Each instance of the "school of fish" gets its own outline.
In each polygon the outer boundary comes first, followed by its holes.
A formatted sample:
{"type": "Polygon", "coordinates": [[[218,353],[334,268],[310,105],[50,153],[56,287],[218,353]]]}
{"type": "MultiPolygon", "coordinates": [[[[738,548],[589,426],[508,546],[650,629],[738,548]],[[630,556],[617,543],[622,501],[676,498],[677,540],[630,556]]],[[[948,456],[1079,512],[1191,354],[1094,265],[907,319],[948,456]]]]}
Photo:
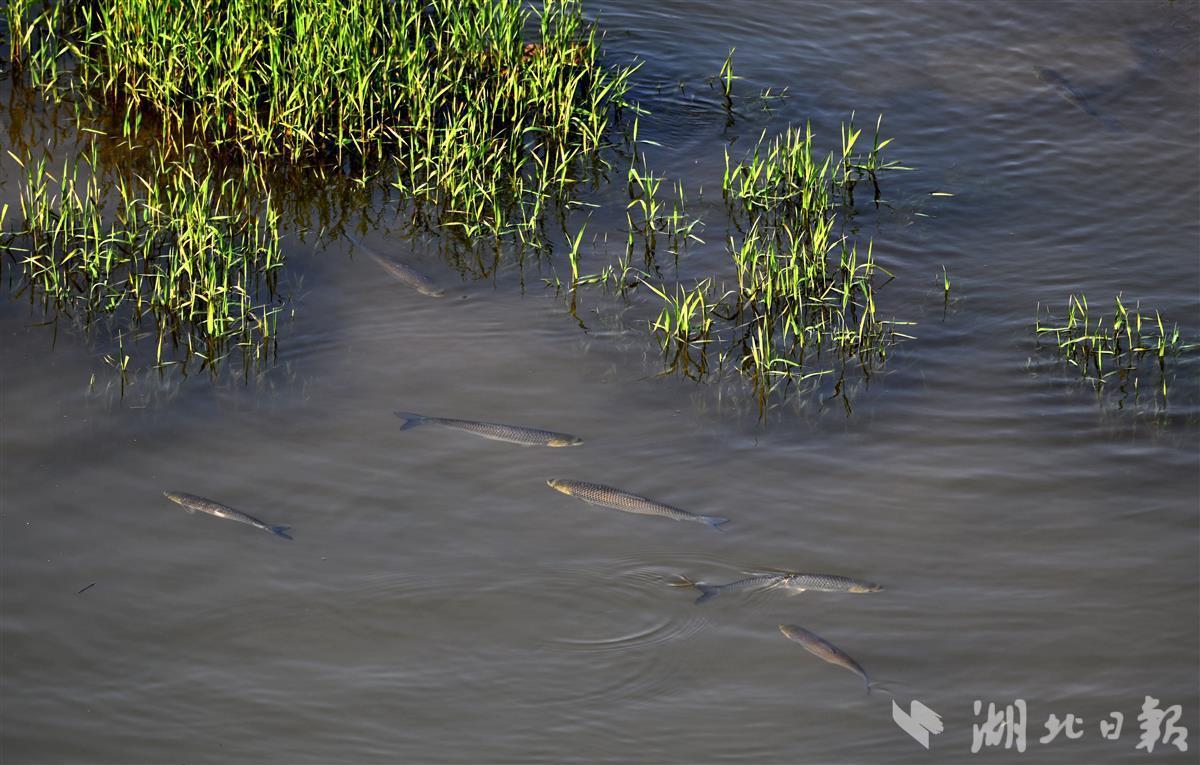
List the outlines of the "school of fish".
{"type": "MultiPolygon", "coordinates": [[[[876,583],[833,574],[789,572],[769,572],[756,574],[723,584],[714,584],[682,578],[682,585],[693,587],[701,593],[694,602],[701,605],[724,592],[747,589],[773,590],[778,589],[794,593],[810,591],[845,593],[873,593],[884,589],[876,583]]],[[[577,480],[556,478],[547,480],[548,487],[589,504],[635,515],[655,516],[672,520],[694,522],[718,530],[730,520],[722,516],[695,513],[624,490],[601,484],[577,480]]],[[[427,423],[491,440],[527,447],[565,447],[582,445],[582,439],[569,434],[516,425],[417,414],[398,410],[395,415],[403,420],[401,432],[427,423]]],[[[782,634],[822,660],[854,672],[863,680],[868,694],[874,684],[862,666],[849,655],[825,639],[798,625],[778,625],[782,634]]],[[[289,526],[273,525],[221,503],[192,494],[165,490],[164,495],[190,513],[201,512],[220,518],[236,521],[290,540],[289,526]]]]}

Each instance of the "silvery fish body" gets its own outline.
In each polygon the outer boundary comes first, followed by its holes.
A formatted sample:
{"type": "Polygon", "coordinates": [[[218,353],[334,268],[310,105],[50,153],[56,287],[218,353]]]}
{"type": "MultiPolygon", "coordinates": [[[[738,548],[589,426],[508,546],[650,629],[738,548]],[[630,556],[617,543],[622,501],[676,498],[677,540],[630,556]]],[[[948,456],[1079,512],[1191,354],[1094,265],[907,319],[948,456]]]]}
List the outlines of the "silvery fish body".
{"type": "Polygon", "coordinates": [[[720,525],[729,522],[726,518],[715,516],[699,515],[634,494],[604,485],[580,481],[559,479],[550,479],[547,484],[558,491],[596,505],[636,514],[661,516],[678,521],[690,521],[703,523],[718,530],[720,525]]]}
{"type": "Polygon", "coordinates": [[[866,672],[854,659],[840,649],[819,636],[797,625],[779,625],[779,629],[785,636],[801,645],[809,652],[825,661],[847,669],[859,675],[863,680],[869,694],[873,684],[866,672]]]}
{"type": "Polygon", "coordinates": [[[426,416],[409,412],[395,412],[396,416],[406,420],[401,430],[409,429],[425,423],[432,423],[485,438],[525,446],[567,447],[582,444],[582,439],[568,434],[505,424],[426,416]]]}
{"type": "Polygon", "coordinates": [[[185,508],[190,514],[198,511],[218,517],[244,523],[286,539],[293,539],[287,532],[290,526],[273,526],[243,512],[217,502],[195,495],[180,492],[164,491],[164,496],[185,508]]]}
{"type": "Polygon", "coordinates": [[[436,285],[429,277],[413,268],[386,257],[367,247],[353,237],[349,237],[350,241],[378,264],[399,282],[414,289],[422,294],[433,297],[442,297],[445,291],[436,285]]]}
{"type": "Polygon", "coordinates": [[[702,582],[696,582],[692,585],[702,593],[694,602],[699,603],[706,602],[727,590],[734,590],[752,587],[781,588],[797,593],[809,591],[860,593],[874,592],[884,589],[879,585],[865,581],[837,575],[780,572],[754,575],[740,580],[720,585],[713,585],[702,582]]]}

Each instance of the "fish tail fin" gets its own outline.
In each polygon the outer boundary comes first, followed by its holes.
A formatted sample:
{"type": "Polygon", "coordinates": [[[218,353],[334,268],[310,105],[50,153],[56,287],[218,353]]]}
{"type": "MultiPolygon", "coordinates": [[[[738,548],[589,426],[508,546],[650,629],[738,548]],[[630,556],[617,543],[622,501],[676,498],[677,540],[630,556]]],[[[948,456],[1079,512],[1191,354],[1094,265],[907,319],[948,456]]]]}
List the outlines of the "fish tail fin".
{"type": "Polygon", "coordinates": [[[865,682],[867,695],[869,695],[873,689],[877,689],[881,692],[893,697],[896,695],[888,687],[896,684],[895,681],[885,680],[866,680],[865,682]]]}
{"type": "Polygon", "coordinates": [[[709,585],[699,582],[695,582],[693,586],[701,592],[701,595],[695,600],[695,604],[700,604],[708,601],[716,597],[720,594],[720,587],[709,585]]]}
{"type": "Polygon", "coordinates": [[[725,531],[719,527],[729,522],[728,518],[716,516],[700,516],[704,523],[719,531],[725,531]]]}
{"type": "Polygon", "coordinates": [[[291,528],[290,526],[282,525],[277,525],[275,526],[270,526],[269,531],[276,535],[285,539],[291,540],[294,538],[287,533],[291,528]]]}
{"type": "Polygon", "coordinates": [[[428,419],[424,416],[410,412],[404,412],[398,411],[393,413],[405,421],[399,430],[406,430],[418,426],[428,419]]]}

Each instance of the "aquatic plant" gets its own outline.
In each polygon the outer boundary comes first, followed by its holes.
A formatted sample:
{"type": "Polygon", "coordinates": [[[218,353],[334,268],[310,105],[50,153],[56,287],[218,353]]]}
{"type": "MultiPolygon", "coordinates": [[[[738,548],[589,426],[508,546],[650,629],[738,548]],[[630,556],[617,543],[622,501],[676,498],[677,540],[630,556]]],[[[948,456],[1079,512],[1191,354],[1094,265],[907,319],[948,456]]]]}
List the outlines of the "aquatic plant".
{"type": "Polygon", "coordinates": [[[631,143],[634,150],[627,176],[627,184],[630,201],[626,208],[629,239],[629,255],[632,256],[636,240],[641,238],[643,259],[647,269],[655,265],[659,236],[664,236],[669,252],[677,258],[680,252],[691,241],[703,243],[695,231],[704,224],[700,219],[690,217],[686,211],[686,197],[682,182],[677,181],[672,188],[673,193],[670,203],[670,212],[667,212],[667,202],[660,197],[660,191],[666,178],[651,173],[644,154],[638,151],[637,124],[635,120],[631,143]],[[636,219],[629,211],[637,212],[636,219]]]}
{"type": "Polygon", "coordinates": [[[737,283],[720,287],[714,275],[701,279],[689,288],[660,286],[645,282],[663,305],[652,325],[670,365],[690,376],[731,365],[751,381],[761,406],[777,385],[826,375],[853,358],[866,373],[885,358],[889,347],[903,335],[895,329],[904,323],[881,317],[875,300],[878,278],[891,276],[875,262],[873,242],[864,242],[865,254],[844,227],[845,213],[852,209],[853,186],[867,178],[878,188],[878,173],[901,168],[898,163],[881,161],[879,152],[891,142],[876,140],[867,155],[855,155],[854,148],[860,133],[851,123],[843,126],[841,154],[816,158],[811,129],[790,129],[769,142],[764,134],[745,160],[733,163],[727,152],[723,188],[730,216],[738,231],[727,245],[737,283]]]}
{"type": "Polygon", "coordinates": [[[722,93],[727,104],[731,101],[733,81],[741,78],[733,74],[733,56],[736,48],[731,48],[724,61],[718,76],[718,80],[721,85],[722,93]]]}
{"type": "Polygon", "coordinates": [[[879,155],[893,139],[880,140],[881,117],[877,122],[871,149],[864,154],[856,154],[855,150],[862,131],[854,127],[852,114],[850,121],[842,125],[840,155],[829,153],[823,159],[815,155],[811,126],[791,128],[768,142],[764,132],[746,160],[733,163],[726,149],[723,189],[733,214],[745,217],[762,217],[765,224],[773,227],[788,226],[799,231],[806,231],[819,224],[819,220],[854,206],[854,189],[863,180],[871,180],[877,202],[880,196],[879,173],[910,169],[895,161],[884,162],[879,155]]]}
{"type": "Polygon", "coordinates": [[[410,222],[408,233],[431,230],[463,271],[495,272],[503,240],[520,249],[545,249],[544,218],[567,209],[578,182],[604,175],[602,152],[610,122],[621,111],[631,69],[602,66],[598,35],[575,0],[547,0],[537,9],[517,0],[372,0],[349,4],[328,0],[247,0],[179,6],[143,0],[86,3],[15,0],[4,5],[3,22],[11,35],[6,57],[27,87],[74,111],[79,130],[108,138],[90,142],[100,153],[51,173],[32,140],[14,156],[27,170],[20,220],[2,234],[23,282],[50,307],[124,312],[137,321],[148,311],[169,335],[211,361],[221,357],[227,340],[273,339],[274,311],[254,287],[280,267],[280,219],[301,237],[312,226],[320,239],[341,237],[351,225],[341,200],[361,200],[364,219],[373,200],[394,195],[410,222]],[[101,199],[97,181],[106,151],[136,170],[121,170],[109,195],[101,199]],[[295,188],[334,188],[333,199],[308,199],[295,188]],[[176,257],[196,268],[165,264],[176,257]],[[491,247],[491,263],[479,258],[491,247]]]}
{"type": "Polygon", "coordinates": [[[64,10],[59,3],[48,4],[42,0],[7,0],[0,15],[4,34],[0,34],[0,44],[7,44],[7,69],[23,68],[33,77],[39,80],[56,80],[60,57],[64,52],[59,44],[60,38],[54,33],[64,15],[64,10]]]}
{"type": "Polygon", "coordinates": [[[1177,324],[1166,325],[1158,311],[1143,313],[1139,302],[1131,309],[1126,306],[1119,293],[1114,299],[1114,315],[1110,318],[1090,310],[1086,295],[1068,296],[1066,317],[1058,322],[1047,310],[1047,323],[1043,323],[1040,304],[1035,325],[1035,333],[1039,338],[1052,336],[1057,354],[1068,364],[1076,368],[1082,376],[1100,387],[1115,377],[1123,383],[1131,383],[1136,390],[1140,385],[1140,378],[1150,370],[1157,370],[1159,381],[1158,389],[1165,401],[1168,390],[1168,362],[1183,352],[1198,347],[1184,342],[1177,324]]]}
{"type": "Polygon", "coordinates": [[[547,0],[536,13],[517,0],[368,0],[349,4],[328,0],[261,0],[173,5],[145,0],[119,0],[109,3],[15,3],[7,11],[22,40],[41,40],[41,45],[15,46],[10,55],[24,64],[29,82],[57,95],[67,90],[90,112],[116,111],[127,139],[150,125],[164,150],[194,144],[225,154],[324,163],[364,179],[389,167],[399,191],[439,207],[443,225],[461,227],[467,236],[533,229],[548,195],[563,194],[595,163],[612,113],[621,107],[631,68],[610,70],[600,65],[597,35],[573,0],[547,0]]]}
{"type": "MultiPolygon", "coordinates": [[[[274,273],[282,263],[278,216],[270,202],[269,192],[251,194],[249,179],[228,178],[220,182],[205,162],[161,164],[150,177],[103,176],[95,144],[82,157],[69,159],[59,168],[50,167],[46,159],[23,162],[19,220],[5,234],[3,248],[19,268],[31,300],[82,318],[86,325],[103,315],[123,315],[134,327],[152,321],[157,341],[156,364],[168,363],[167,352],[174,346],[212,366],[235,347],[254,357],[262,357],[272,346],[278,307],[272,303],[274,273]]],[[[119,350],[112,363],[124,373],[130,363],[123,344],[123,330],[117,329],[119,350]]]]}

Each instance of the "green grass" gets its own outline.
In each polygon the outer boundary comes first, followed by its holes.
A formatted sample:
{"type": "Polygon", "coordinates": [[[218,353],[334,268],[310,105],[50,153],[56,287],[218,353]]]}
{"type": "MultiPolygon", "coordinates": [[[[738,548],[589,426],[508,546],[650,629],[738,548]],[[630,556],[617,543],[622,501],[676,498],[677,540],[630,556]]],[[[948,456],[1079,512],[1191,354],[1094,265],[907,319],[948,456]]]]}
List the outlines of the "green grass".
{"type": "Polygon", "coordinates": [[[572,0],[548,0],[535,12],[516,0],[232,0],[226,3],[165,4],[154,0],[116,0],[106,3],[11,3],[5,11],[16,42],[9,51],[32,84],[57,97],[74,97],[85,111],[119,113],[121,130],[127,139],[151,127],[163,151],[195,144],[225,155],[323,163],[365,179],[385,171],[403,194],[436,207],[439,222],[473,236],[516,232],[531,238],[550,197],[564,194],[597,163],[612,115],[621,107],[631,69],[608,69],[600,64],[598,36],[572,0]]]}
{"type": "Polygon", "coordinates": [[[893,139],[880,140],[881,118],[877,121],[871,148],[864,153],[856,152],[863,131],[854,126],[852,118],[841,127],[841,148],[837,154],[831,152],[822,157],[816,154],[811,126],[790,128],[769,142],[763,134],[749,156],[740,162],[732,162],[727,149],[723,189],[734,214],[752,218],[761,216],[768,225],[806,232],[819,225],[821,221],[853,206],[855,188],[864,181],[871,181],[876,203],[880,198],[879,175],[884,172],[910,169],[895,161],[883,161],[881,154],[893,139]]]}
{"type": "MultiPolygon", "coordinates": [[[[627,187],[630,200],[626,208],[626,219],[629,238],[628,254],[631,258],[639,239],[646,269],[654,267],[657,257],[659,238],[663,239],[669,252],[677,259],[680,253],[692,241],[704,244],[696,232],[703,225],[702,221],[687,214],[685,192],[681,181],[670,187],[669,212],[668,201],[662,195],[665,178],[655,175],[649,168],[644,154],[639,149],[637,120],[635,120],[630,141],[632,157],[627,174],[627,187]]],[[[645,144],[656,145],[648,140],[645,144]]]]}
{"type": "Polygon", "coordinates": [[[733,81],[741,78],[734,75],[733,70],[733,54],[737,48],[731,48],[724,61],[718,75],[718,79],[727,107],[730,103],[732,98],[733,86],[733,81]]]}
{"type": "MultiPolygon", "coordinates": [[[[120,316],[131,328],[150,324],[157,341],[155,364],[168,364],[176,350],[214,366],[235,347],[254,358],[267,354],[274,340],[277,308],[272,299],[275,272],[282,264],[278,215],[271,205],[269,192],[260,196],[246,179],[229,178],[219,182],[207,163],[161,164],[146,176],[105,175],[94,143],[82,156],[52,168],[45,159],[25,162],[19,210],[6,232],[5,249],[16,262],[33,299],[90,325],[103,316],[120,316]]],[[[120,366],[123,372],[130,359],[121,349],[120,366]]]]}
{"type": "MultiPolygon", "coordinates": [[[[701,220],[689,214],[684,186],[652,170],[638,141],[636,118],[625,138],[628,152],[625,252],[613,262],[588,268],[587,226],[566,223],[580,187],[607,181],[610,135],[624,110],[643,113],[624,99],[635,68],[604,66],[597,32],[574,0],[548,0],[536,9],[515,0],[244,0],[171,6],[150,0],[113,0],[107,3],[10,1],[3,14],[12,36],[7,55],[24,83],[75,109],[80,128],[106,133],[86,158],[51,170],[28,149],[16,159],[26,167],[20,216],[9,215],[2,244],[15,256],[27,284],[48,304],[79,308],[86,314],[153,318],[159,337],[215,362],[231,347],[266,348],[277,335],[272,283],[282,264],[281,228],[302,237],[311,226],[319,239],[335,238],[351,228],[344,211],[289,198],[289,189],[314,183],[371,208],[378,197],[399,196],[413,231],[433,231],[451,263],[465,272],[496,273],[504,244],[518,250],[548,251],[547,220],[557,217],[563,229],[572,311],[578,288],[604,284],[622,293],[644,284],[668,366],[698,379],[732,368],[751,382],[761,404],[780,384],[838,373],[852,362],[865,371],[882,362],[901,333],[877,306],[877,288],[891,276],[876,263],[874,244],[852,234],[856,190],[869,183],[878,205],[882,173],[906,168],[882,157],[891,139],[881,139],[878,120],[870,146],[852,119],[841,128],[839,149],[819,155],[811,129],[792,128],[768,141],[765,132],[745,158],[726,156],[722,192],[730,227],[727,269],[669,282],[659,262],[669,253],[679,275],[681,253],[700,240],[701,220]],[[117,145],[138,170],[104,173],[96,147],[117,145]],[[299,172],[307,181],[276,183],[299,172]]],[[[715,79],[732,120],[733,49],[715,79]]]]}
{"type": "Polygon", "coordinates": [[[260,347],[274,339],[274,315],[257,286],[270,283],[281,264],[280,219],[299,237],[335,238],[350,227],[349,216],[322,197],[364,202],[399,195],[415,230],[432,230],[453,249],[451,260],[492,249],[498,255],[501,241],[536,250],[545,247],[545,218],[570,207],[577,184],[603,177],[606,134],[622,107],[632,68],[608,68],[601,63],[599,37],[574,0],[548,0],[536,8],[515,0],[232,0],[220,3],[166,4],[149,0],[85,2],[10,0],[3,9],[12,75],[53,103],[73,110],[80,133],[101,132],[90,156],[48,168],[34,139],[13,158],[25,167],[21,216],[8,215],[0,241],[33,293],[48,305],[84,313],[151,317],[164,336],[214,363],[233,345],[260,347]],[[100,182],[107,161],[125,166],[100,182]],[[297,188],[323,188],[303,200],[297,188]]]}
{"type": "Polygon", "coordinates": [[[744,160],[734,162],[727,153],[723,186],[728,212],[737,234],[730,237],[727,250],[735,276],[728,284],[709,274],[690,286],[657,284],[646,273],[644,281],[662,306],[651,326],[661,343],[669,368],[693,376],[734,367],[750,381],[761,407],[779,386],[840,372],[851,359],[866,371],[882,362],[900,335],[897,322],[880,315],[875,295],[881,278],[891,278],[875,261],[873,242],[857,242],[845,229],[845,214],[852,209],[854,186],[869,179],[878,198],[878,175],[901,166],[879,159],[888,142],[876,138],[871,150],[859,156],[854,149],[861,132],[849,124],[843,127],[841,153],[817,157],[811,130],[790,129],[769,142],[764,135],[744,160]]]}
{"type": "Polygon", "coordinates": [[[1183,342],[1178,325],[1165,323],[1158,311],[1142,313],[1140,302],[1130,309],[1118,294],[1114,299],[1114,313],[1110,318],[1090,309],[1086,295],[1068,296],[1066,316],[1058,320],[1048,313],[1044,324],[1040,305],[1035,326],[1036,336],[1052,339],[1059,357],[1099,388],[1114,379],[1137,388],[1147,374],[1156,373],[1158,378],[1157,390],[1165,401],[1168,391],[1168,364],[1184,351],[1197,347],[1183,342]]]}

